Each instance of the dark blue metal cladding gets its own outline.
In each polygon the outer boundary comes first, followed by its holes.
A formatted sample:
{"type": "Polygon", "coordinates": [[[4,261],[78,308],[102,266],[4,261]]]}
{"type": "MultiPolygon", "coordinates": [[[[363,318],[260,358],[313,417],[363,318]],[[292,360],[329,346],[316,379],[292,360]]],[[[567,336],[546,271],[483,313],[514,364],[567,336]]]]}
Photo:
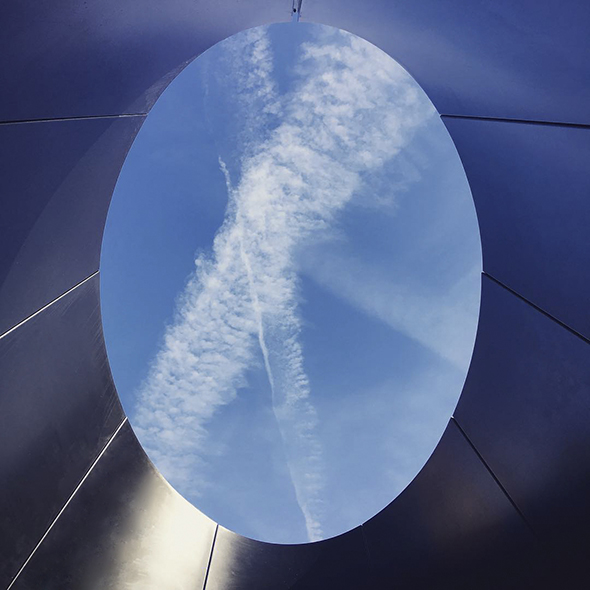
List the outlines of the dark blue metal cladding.
{"type": "Polygon", "coordinates": [[[536,588],[548,588],[543,570],[543,557],[537,540],[455,423],[451,421],[436,450],[424,468],[404,492],[380,513],[363,525],[372,567],[372,574],[368,589],[397,588],[416,590],[486,590],[536,588]]]}
{"type": "Polygon", "coordinates": [[[545,557],[534,535],[456,425],[451,423],[435,453],[424,469],[403,494],[381,513],[362,526],[339,537],[311,545],[282,546],[252,541],[220,528],[215,544],[205,590],[234,590],[355,588],[376,589],[395,587],[415,590],[462,589],[554,588],[549,572],[545,570],[545,557]]]}
{"type": "Polygon", "coordinates": [[[239,31],[262,24],[290,20],[292,6],[288,0],[169,0],[107,0],[84,2],[77,0],[62,0],[58,2],[25,2],[18,0],[3,2],[0,45],[0,121],[7,121],[88,116],[146,113],[167,85],[189,61],[219,41],[239,31]]]}
{"type": "Polygon", "coordinates": [[[93,273],[98,270],[102,233],[111,196],[121,164],[144,117],[119,117],[105,119],[0,125],[0,265],[0,335],[93,273]]]}
{"type": "Polygon", "coordinates": [[[460,153],[473,193],[479,220],[483,254],[484,271],[580,333],[590,339],[590,250],[589,246],[590,208],[590,129],[561,126],[468,120],[443,117],[460,153]]]}
{"type": "Polygon", "coordinates": [[[437,0],[362,0],[311,0],[302,2],[301,20],[324,23],[344,29],[368,40],[388,53],[406,67],[426,91],[440,113],[533,120],[557,121],[590,124],[590,87],[588,83],[590,3],[576,0],[538,2],[534,0],[489,0],[485,1],[459,0],[444,3],[437,0]]]}
{"type": "Polygon", "coordinates": [[[102,336],[102,328],[99,310],[99,284],[96,276],[91,279],[12,332],[0,339],[0,429],[1,434],[0,457],[0,587],[5,588],[75,488],[92,462],[96,458],[124,417],[110,374],[102,336]]]}
{"type": "MultiPolygon", "coordinates": [[[[588,344],[487,278],[475,356],[457,414],[427,466],[400,497],[360,529],[315,545],[279,546],[255,542],[219,529],[206,588],[332,588],[485,589],[569,587],[550,578],[550,570],[572,573],[571,587],[584,587],[590,519],[588,344]],[[550,549],[551,562],[519,514],[519,509],[550,549]],[[367,582],[367,551],[373,573],[367,582]]],[[[171,491],[144,456],[127,424],[111,439],[123,417],[106,362],[98,306],[98,279],[94,277],[0,340],[0,475],[0,584],[6,587],[108,441],[112,441],[12,587],[65,589],[202,587],[215,526],[171,491]],[[178,547],[178,539],[187,540],[188,553],[178,547]]],[[[588,83],[590,3],[578,1],[473,1],[305,0],[301,17],[350,30],[381,47],[409,69],[443,114],[590,124],[590,87],[588,83]]],[[[254,25],[290,19],[290,0],[113,0],[40,3],[10,1],[3,6],[0,41],[0,122],[145,113],[185,63],[224,37],[254,25]]],[[[584,238],[588,225],[588,130],[446,119],[467,170],[478,210],[487,272],[587,337],[590,326],[585,310],[588,287],[584,238]]],[[[0,241],[0,334],[97,270],[104,217],[115,178],[142,118],[114,118],[0,126],[2,201],[0,241]]]]}
{"type": "Polygon", "coordinates": [[[146,590],[202,590],[216,525],[192,506],[169,486],[149,461],[126,422],[62,514],[13,586],[13,590],[121,590],[131,588],[146,590]]]}
{"type": "Polygon", "coordinates": [[[561,559],[569,559],[570,565],[558,567],[563,571],[574,572],[574,562],[582,563],[586,573],[586,584],[590,575],[590,501],[590,344],[504,289],[490,279],[485,278],[478,336],[472,363],[463,394],[456,412],[457,420],[543,541],[558,550],[561,559]]]}
{"type": "Polygon", "coordinates": [[[329,588],[362,588],[370,571],[361,527],[356,528],[341,536],[316,543],[299,545],[278,545],[251,540],[219,527],[213,552],[205,590],[285,590],[290,589],[321,590],[329,588]]]}

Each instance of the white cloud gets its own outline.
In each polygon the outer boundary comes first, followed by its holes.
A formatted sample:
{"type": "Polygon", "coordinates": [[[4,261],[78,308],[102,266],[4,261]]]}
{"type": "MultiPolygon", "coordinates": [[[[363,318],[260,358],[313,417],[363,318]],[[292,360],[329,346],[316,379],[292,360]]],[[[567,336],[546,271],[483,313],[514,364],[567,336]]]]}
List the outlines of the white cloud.
{"type": "Polygon", "coordinates": [[[323,489],[322,447],[317,435],[317,420],[300,337],[302,323],[299,308],[298,248],[329,233],[336,215],[352,200],[362,183],[362,174],[378,168],[407,144],[416,128],[434,113],[430,103],[418,92],[408,75],[383,53],[363,41],[338,32],[329,33],[315,43],[304,44],[299,58],[296,87],[287,96],[279,97],[272,75],[272,59],[268,38],[259,28],[229,42],[227,50],[234,61],[234,73],[241,88],[239,100],[263,106],[243,127],[261,129],[259,118],[281,113],[280,124],[262,136],[242,136],[244,152],[237,181],[233,185],[226,164],[219,160],[227,181],[229,202],[226,218],[214,241],[212,253],[196,259],[196,269],[179,301],[176,317],[139,393],[138,411],[134,421],[139,438],[165,475],[181,492],[199,493],[201,467],[207,459],[207,425],[219,408],[231,402],[245,384],[245,375],[261,350],[273,396],[273,405],[280,430],[298,503],[303,513],[310,541],[322,537],[323,489]]]}
{"type": "Polygon", "coordinates": [[[452,285],[451,289],[420,290],[420,285],[397,282],[383,272],[382,268],[372,268],[366,263],[360,263],[356,260],[339,256],[332,252],[314,260],[307,256],[304,268],[306,274],[331,292],[419,343],[455,366],[461,373],[466,374],[474,344],[476,327],[474,320],[478,315],[478,298],[481,270],[479,263],[452,285]]]}

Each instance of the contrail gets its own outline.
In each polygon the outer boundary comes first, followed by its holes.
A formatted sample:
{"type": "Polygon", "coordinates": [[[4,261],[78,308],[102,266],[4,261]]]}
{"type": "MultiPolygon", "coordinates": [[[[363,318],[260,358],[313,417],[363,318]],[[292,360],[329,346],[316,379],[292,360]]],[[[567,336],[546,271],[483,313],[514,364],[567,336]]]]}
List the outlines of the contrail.
{"type": "MultiPolygon", "coordinates": [[[[274,379],[272,373],[272,369],[270,365],[268,349],[265,341],[263,321],[262,320],[262,312],[254,284],[252,270],[250,262],[244,248],[243,239],[243,229],[238,210],[236,222],[238,229],[240,248],[240,256],[244,266],[248,280],[250,297],[257,322],[258,340],[263,357],[265,369],[274,399],[274,379]]],[[[233,200],[233,189],[229,172],[225,163],[221,157],[218,158],[220,167],[225,179],[228,196],[233,200]]]]}
{"type": "Polygon", "coordinates": [[[390,59],[368,43],[338,32],[322,35],[319,41],[302,46],[294,90],[279,97],[272,75],[272,55],[267,35],[259,30],[230,43],[229,54],[237,57],[234,65],[241,102],[260,107],[242,127],[239,137],[241,157],[233,159],[239,180],[232,184],[226,158],[219,157],[220,168],[225,177],[229,199],[227,215],[215,238],[211,255],[197,258],[196,269],[180,299],[177,314],[141,388],[135,424],[141,441],[170,481],[184,493],[194,496],[199,492],[201,466],[207,461],[207,424],[219,408],[231,402],[245,383],[245,372],[256,363],[257,346],[262,355],[295,494],[305,520],[309,540],[322,538],[324,471],[322,446],[317,434],[318,417],[311,399],[313,390],[306,372],[301,336],[299,252],[309,242],[329,239],[337,226],[339,213],[351,202],[363,181],[363,174],[379,168],[406,146],[414,130],[433,114],[432,106],[417,93],[409,76],[390,59]],[[267,122],[282,113],[274,127],[267,122]]]}

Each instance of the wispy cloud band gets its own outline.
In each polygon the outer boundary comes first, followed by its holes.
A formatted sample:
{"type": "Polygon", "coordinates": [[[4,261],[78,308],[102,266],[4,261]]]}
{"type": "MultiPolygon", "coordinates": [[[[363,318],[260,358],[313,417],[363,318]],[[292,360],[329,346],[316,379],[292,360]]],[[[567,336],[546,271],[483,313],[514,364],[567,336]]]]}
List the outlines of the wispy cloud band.
{"type": "Polygon", "coordinates": [[[322,446],[317,434],[317,419],[302,346],[298,252],[309,241],[327,239],[334,231],[339,214],[360,190],[363,174],[376,169],[400,152],[412,137],[413,131],[434,113],[430,103],[418,93],[409,76],[387,56],[367,43],[339,32],[329,32],[302,47],[297,67],[297,83],[287,95],[279,95],[272,74],[273,58],[268,36],[260,29],[229,41],[227,50],[240,91],[238,98],[247,106],[256,103],[258,110],[240,127],[242,155],[237,166],[219,162],[228,187],[229,205],[224,222],[216,235],[211,253],[198,256],[195,270],[179,300],[175,318],[139,392],[135,425],[140,440],[168,479],[189,497],[197,496],[202,483],[202,468],[207,460],[207,426],[219,408],[231,402],[246,384],[246,374],[262,354],[296,497],[303,514],[310,541],[322,538],[323,489],[322,446]],[[280,115],[276,125],[269,130],[269,120],[280,115]],[[233,183],[229,169],[237,170],[237,182],[233,183]]]}

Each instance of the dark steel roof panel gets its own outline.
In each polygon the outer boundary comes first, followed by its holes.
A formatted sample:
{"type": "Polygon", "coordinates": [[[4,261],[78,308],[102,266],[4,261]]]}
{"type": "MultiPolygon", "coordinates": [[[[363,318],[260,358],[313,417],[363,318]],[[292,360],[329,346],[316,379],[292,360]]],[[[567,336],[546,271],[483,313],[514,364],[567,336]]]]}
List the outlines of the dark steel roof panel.
{"type": "Polygon", "coordinates": [[[481,233],[484,271],[575,330],[590,338],[590,252],[588,236],[590,221],[590,129],[558,126],[443,118],[457,146],[467,174],[475,202],[481,233]]]}
{"type": "Polygon", "coordinates": [[[170,81],[195,57],[219,41],[242,30],[261,24],[291,20],[291,2],[271,0],[179,0],[163,2],[158,0],[105,0],[90,2],[63,0],[59,2],[25,2],[11,0],[3,3],[2,20],[5,25],[0,36],[0,121],[146,113],[170,81]]]}
{"type": "Polygon", "coordinates": [[[206,590],[285,590],[289,589],[322,590],[328,588],[361,588],[368,575],[368,560],[361,529],[356,528],[343,535],[316,543],[296,545],[280,545],[251,540],[219,527],[206,586],[206,590]]]}
{"type": "Polygon", "coordinates": [[[0,340],[0,431],[3,435],[0,450],[0,586],[5,587],[44,533],[124,417],[110,374],[103,340],[99,306],[98,278],[94,277],[0,340]]]}
{"type": "Polygon", "coordinates": [[[103,229],[112,192],[123,160],[144,117],[126,117],[59,122],[0,125],[0,265],[0,335],[87,277],[98,269],[103,229]]]}
{"type": "Polygon", "coordinates": [[[202,590],[216,525],[175,492],[150,463],[134,436],[130,426],[126,423],[96,465],[14,584],[14,590],[119,590],[131,588],[145,590],[202,590]]]}
{"type": "Polygon", "coordinates": [[[486,277],[483,283],[483,294],[479,331],[473,359],[464,390],[456,412],[457,419],[532,526],[547,544],[557,548],[562,557],[580,558],[586,565],[590,556],[588,533],[590,529],[590,367],[590,345],[486,277]]]}
{"type": "Polygon", "coordinates": [[[366,588],[377,589],[393,587],[416,590],[474,590],[520,589],[537,587],[542,575],[543,558],[537,540],[454,422],[451,421],[436,450],[423,469],[403,493],[380,513],[363,525],[372,565],[371,583],[366,588]]]}

